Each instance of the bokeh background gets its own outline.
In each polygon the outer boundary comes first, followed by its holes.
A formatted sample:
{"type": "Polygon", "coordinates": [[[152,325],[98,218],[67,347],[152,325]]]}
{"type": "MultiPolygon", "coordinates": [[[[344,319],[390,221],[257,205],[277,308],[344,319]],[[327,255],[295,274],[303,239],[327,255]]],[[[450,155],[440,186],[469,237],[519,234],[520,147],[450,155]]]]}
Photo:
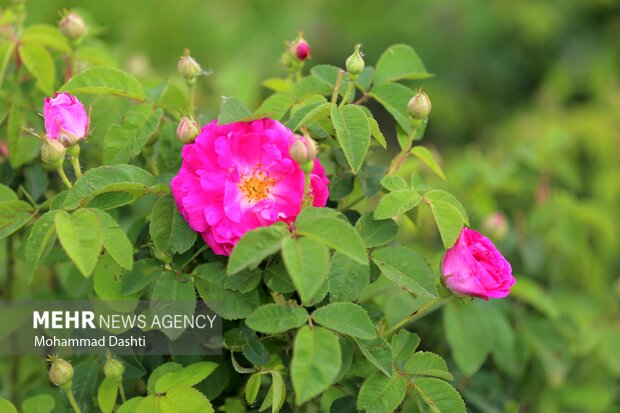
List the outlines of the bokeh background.
{"type": "MultiPolygon", "coordinates": [[[[438,184],[457,195],[467,208],[474,227],[481,228],[496,241],[512,263],[518,280],[513,299],[499,305],[510,317],[514,329],[512,345],[494,350],[493,357],[476,376],[457,382],[470,407],[480,412],[617,412],[620,405],[620,305],[620,63],[620,2],[612,0],[460,0],[383,1],[319,0],[307,1],[241,0],[111,0],[101,1],[31,0],[28,22],[54,22],[62,8],[78,8],[89,20],[120,66],[142,77],[175,76],[177,58],[186,46],[211,75],[200,80],[200,107],[203,121],[215,115],[222,95],[238,97],[254,108],[269,92],[261,86],[261,79],[285,74],[277,64],[285,39],[292,39],[301,30],[311,45],[313,62],[342,65],[356,42],[361,42],[368,62],[375,62],[386,47],[397,42],[412,45],[435,77],[422,83],[434,105],[424,142],[439,152],[449,180],[438,184]],[[495,212],[506,221],[489,222],[495,212]]],[[[440,315],[434,314],[419,324],[430,348],[441,347],[440,315]]],[[[405,236],[420,241],[413,225],[405,236]]]]}

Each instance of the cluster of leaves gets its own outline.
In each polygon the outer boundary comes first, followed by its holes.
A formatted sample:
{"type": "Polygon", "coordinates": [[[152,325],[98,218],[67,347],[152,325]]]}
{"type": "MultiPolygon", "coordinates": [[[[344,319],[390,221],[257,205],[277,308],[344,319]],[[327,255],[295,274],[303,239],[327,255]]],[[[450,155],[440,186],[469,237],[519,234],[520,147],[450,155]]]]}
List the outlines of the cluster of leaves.
{"type": "MultiPolygon", "coordinates": [[[[355,82],[339,67],[318,64],[305,77],[268,79],[264,84],[274,92],[253,112],[235,98],[224,98],[218,117],[220,124],[266,117],[280,120],[292,130],[310,134],[321,146],[321,159],[332,181],[329,208],[305,208],[296,219],[292,233],[283,223],[257,229],[243,237],[228,260],[211,253],[189,228],[176,209],[167,184],[180,165],[180,145],[174,135],[176,115],[189,107],[185,90],[169,80],[140,81],[130,74],[108,66],[92,66],[76,73],[61,86],[57,73],[66,60],[78,59],[89,41],[59,49],[57,57],[47,51],[63,39],[50,25],[38,30],[34,48],[51,56],[23,66],[26,28],[16,19],[18,42],[7,40],[2,78],[15,77],[2,92],[9,109],[5,123],[8,139],[8,161],[0,165],[3,172],[0,190],[0,235],[8,270],[3,274],[5,297],[11,298],[34,280],[28,293],[37,297],[76,298],[95,295],[120,309],[130,309],[141,299],[189,302],[202,299],[224,319],[223,356],[204,360],[176,356],[168,363],[164,358],[126,357],[125,384],[132,398],[118,407],[117,412],[210,412],[216,408],[229,413],[257,410],[285,411],[295,406],[338,412],[348,411],[391,412],[405,401],[419,412],[465,412],[465,403],[450,383],[453,378],[444,359],[437,354],[418,350],[421,338],[403,328],[407,322],[454,298],[441,286],[438,273],[426,260],[427,250],[401,245],[396,238],[405,219],[419,223],[418,213],[426,205],[439,231],[428,229],[436,238],[438,233],[446,249],[453,245],[468,217],[462,205],[450,193],[429,187],[424,177],[427,171],[445,177],[432,151],[415,144],[423,137],[426,119],[417,127],[410,122],[406,105],[415,92],[405,83],[430,77],[413,48],[401,44],[388,48],[374,67],[368,66],[355,82]],[[58,86],[91,104],[93,133],[81,152],[87,171],[67,190],[36,161],[37,145],[22,129],[42,127],[37,115],[41,100],[58,86]],[[405,179],[375,160],[373,152],[386,147],[386,138],[374,115],[363,103],[375,99],[393,119],[402,162],[425,167],[405,179]],[[393,307],[374,299],[379,289],[403,292],[410,300],[393,307]]],[[[471,328],[476,307],[450,302],[445,314],[449,340],[462,373],[472,374],[487,357],[491,341],[485,343],[487,354],[469,352],[465,341],[476,334],[471,328]]],[[[84,412],[116,410],[117,393],[108,380],[101,380],[96,360],[77,360],[75,384],[76,397],[84,412]]],[[[65,402],[56,398],[41,411],[66,411],[65,402]]],[[[180,310],[190,314],[195,307],[187,305],[180,310]]]]}

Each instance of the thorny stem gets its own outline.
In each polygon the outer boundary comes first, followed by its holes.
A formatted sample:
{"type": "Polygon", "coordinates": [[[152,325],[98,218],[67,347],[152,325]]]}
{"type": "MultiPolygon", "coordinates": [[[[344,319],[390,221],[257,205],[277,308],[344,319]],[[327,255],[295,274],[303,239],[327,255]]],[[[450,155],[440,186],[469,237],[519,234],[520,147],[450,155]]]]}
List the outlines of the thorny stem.
{"type": "Polygon", "coordinates": [[[71,183],[67,177],[62,167],[60,167],[56,169],[63,182],[68,189],[70,189],[72,188],[72,184],[71,183]]]}
{"type": "Polygon", "coordinates": [[[344,76],[344,71],[340,70],[339,70],[338,74],[334,88],[331,99],[331,103],[336,103],[339,93],[340,89],[344,76]]]}
{"type": "Polygon", "coordinates": [[[389,338],[393,334],[410,323],[422,317],[440,307],[447,302],[450,297],[435,297],[428,301],[415,311],[397,323],[389,329],[383,334],[384,338],[389,338]]]}

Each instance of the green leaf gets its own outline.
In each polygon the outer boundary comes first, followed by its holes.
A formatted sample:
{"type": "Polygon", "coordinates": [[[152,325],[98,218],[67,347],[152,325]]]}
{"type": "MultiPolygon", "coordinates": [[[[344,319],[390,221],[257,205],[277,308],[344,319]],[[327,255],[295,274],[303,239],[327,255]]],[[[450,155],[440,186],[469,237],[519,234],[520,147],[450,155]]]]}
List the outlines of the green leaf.
{"type": "MultiPolygon", "coordinates": [[[[209,400],[199,391],[191,387],[184,387],[180,386],[171,389],[160,401],[161,413],[214,413],[214,410],[209,400]]],[[[155,413],[157,410],[150,412],[151,413],[155,413]]]]}
{"type": "MultiPolygon", "coordinates": [[[[22,409],[24,413],[50,413],[54,409],[56,405],[56,401],[51,395],[47,394],[40,394],[27,398],[22,404],[22,409]]],[[[10,412],[10,410],[1,409],[2,412],[10,412]]],[[[2,407],[1,400],[0,402],[0,407],[2,407]]]]}
{"type": "Polygon", "coordinates": [[[387,142],[385,137],[381,131],[377,121],[373,118],[369,116],[368,117],[368,122],[372,137],[385,149],[387,148],[387,142]]]}
{"type": "Polygon", "coordinates": [[[11,201],[18,200],[18,198],[14,191],[6,185],[0,184],[0,202],[11,201]]]}
{"type": "Polygon", "coordinates": [[[55,226],[55,216],[57,211],[52,210],[46,213],[37,220],[32,227],[30,234],[27,240],[26,247],[24,252],[26,261],[26,268],[28,279],[31,280],[34,273],[44,261],[49,254],[53,247],[57,238],[55,226]]]}
{"type": "Polygon", "coordinates": [[[415,156],[431,169],[434,173],[440,177],[445,180],[446,178],[444,173],[441,167],[436,160],[432,152],[425,147],[421,146],[416,146],[411,150],[411,154],[415,156]]]}
{"type": "Polygon", "coordinates": [[[419,379],[412,383],[417,395],[430,407],[430,411],[434,413],[466,413],[465,405],[461,397],[455,389],[448,383],[442,380],[435,378],[424,378],[419,379]]]}
{"type": "Polygon", "coordinates": [[[135,397],[128,400],[120,406],[116,413],[137,413],[140,405],[144,399],[144,397],[135,397]]]}
{"type": "Polygon", "coordinates": [[[396,246],[392,247],[386,247],[375,251],[371,254],[371,258],[379,268],[384,276],[400,286],[417,295],[431,298],[437,296],[437,291],[435,285],[435,277],[426,259],[415,251],[409,248],[401,246],[396,246]]]}
{"type": "Polygon", "coordinates": [[[341,107],[332,106],[330,110],[332,120],[336,133],[336,137],[344,152],[346,158],[354,173],[359,172],[370,145],[370,129],[366,115],[362,109],[355,105],[346,105],[341,107]]]}
{"type": "Polygon", "coordinates": [[[268,288],[274,291],[282,293],[289,293],[295,291],[295,287],[292,282],[286,270],[284,263],[280,261],[276,263],[269,266],[265,271],[265,282],[268,288]]]}
{"type": "Polygon", "coordinates": [[[212,362],[204,361],[191,364],[179,370],[173,372],[169,372],[160,377],[155,384],[155,393],[164,393],[175,387],[182,386],[192,387],[203,381],[217,368],[218,364],[212,362]]]}
{"type": "Polygon", "coordinates": [[[323,392],[333,383],[339,372],[341,364],[341,352],[338,338],[331,331],[318,327],[311,328],[306,326],[299,330],[294,342],[293,355],[291,366],[291,376],[293,387],[295,391],[295,404],[300,405],[323,392]]]}
{"type": "Polygon", "coordinates": [[[3,398],[0,398],[0,410],[4,413],[18,413],[17,410],[11,402],[3,398]]]}
{"type": "Polygon", "coordinates": [[[319,308],[313,312],[312,319],[317,323],[325,327],[346,335],[366,340],[374,339],[377,335],[376,329],[365,310],[356,304],[345,302],[333,303],[319,308]]]}
{"type": "Polygon", "coordinates": [[[209,263],[198,266],[194,271],[196,275],[196,287],[206,304],[224,319],[234,320],[244,318],[254,311],[260,304],[260,302],[257,289],[246,293],[241,293],[229,290],[224,287],[224,283],[227,277],[225,269],[221,263],[209,263]]]}
{"type": "Polygon", "coordinates": [[[161,404],[160,406],[161,397],[156,396],[150,395],[142,399],[135,412],[136,413],[162,413],[161,404]]]}
{"type": "Polygon", "coordinates": [[[394,335],[391,340],[391,346],[394,356],[394,361],[399,368],[412,356],[420,343],[420,338],[418,335],[403,329],[394,335]]]}
{"type": "Polygon", "coordinates": [[[398,84],[381,84],[373,87],[369,95],[379,102],[395,119],[398,124],[408,135],[412,130],[407,110],[408,101],[413,97],[414,93],[413,91],[405,86],[398,84]]]}
{"type": "Polygon", "coordinates": [[[270,78],[263,81],[262,84],[263,86],[276,92],[292,92],[292,85],[290,80],[285,78],[270,78]]]}
{"type": "Polygon", "coordinates": [[[464,223],[460,212],[453,205],[443,201],[436,200],[430,203],[431,209],[441,236],[442,241],[446,249],[451,248],[457,241],[462,231],[464,223]]]}
{"type": "Polygon", "coordinates": [[[40,154],[41,143],[34,137],[23,134],[24,121],[22,112],[19,104],[13,103],[10,108],[8,115],[7,128],[7,137],[9,160],[12,168],[16,169],[38,157],[40,154]]]}
{"type": "Polygon", "coordinates": [[[321,104],[315,105],[311,105],[311,109],[308,111],[299,112],[302,110],[301,109],[297,111],[295,115],[287,124],[291,130],[295,131],[311,122],[329,116],[331,109],[336,106],[330,102],[326,102],[321,104]]]}
{"type": "Polygon", "coordinates": [[[449,204],[456,208],[459,212],[463,221],[467,225],[469,225],[469,221],[467,213],[465,209],[455,196],[443,190],[434,189],[436,190],[430,190],[424,193],[423,197],[431,204],[437,201],[441,201],[449,204]]]}
{"type": "Polygon", "coordinates": [[[492,341],[492,337],[485,321],[485,315],[478,306],[471,304],[466,304],[452,299],[444,308],[443,315],[443,320],[445,332],[448,342],[452,351],[452,356],[458,367],[466,376],[472,376],[482,365],[491,349],[492,341]]]}
{"type": "Polygon", "coordinates": [[[74,209],[80,206],[86,206],[92,199],[101,194],[113,192],[126,192],[145,193],[149,191],[149,187],[156,184],[155,178],[148,172],[138,167],[131,165],[108,165],[102,166],[88,170],[74,185],[68,192],[63,206],[68,209],[74,209]]]}
{"type": "Polygon", "coordinates": [[[267,304],[259,307],[251,314],[246,318],[246,325],[256,331],[267,334],[278,334],[305,325],[308,320],[308,314],[303,307],[280,304],[267,304]]]}
{"type": "Polygon", "coordinates": [[[360,389],[357,404],[358,409],[373,413],[390,413],[395,411],[405,398],[407,381],[404,377],[397,375],[391,378],[380,373],[376,373],[368,378],[364,383],[360,389]]]}
{"type": "Polygon", "coordinates": [[[326,208],[320,208],[306,207],[298,216],[296,221],[297,233],[317,240],[352,259],[360,264],[365,265],[368,263],[367,252],[362,239],[352,226],[345,220],[340,218],[340,214],[326,208]]]}
{"type": "Polygon", "coordinates": [[[372,213],[366,213],[355,223],[355,228],[362,238],[367,248],[381,246],[395,239],[399,228],[397,223],[392,219],[386,219],[378,220],[374,219],[372,213]]]}
{"type": "Polygon", "coordinates": [[[324,82],[320,80],[313,76],[307,76],[298,81],[297,81],[293,87],[293,92],[294,96],[298,98],[298,100],[314,95],[328,95],[332,93],[332,89],[324,82]]]}
{"type": "Polygon", "coordinates": [[[354,339],[364,356],[378,369],[384,374],[389,377],[392,377],[392,351],[390,346],[384,338],[379,336],[371,340],[354,339]]]}
{"type": "Polygon", "coordinates": [[[64,211],[58,211],[55,217],[55,224],[58,237],[63,248],[79,270],[85,277],[89,277],[93,271],[97,263],[101,251],[102,241],[102,233],[97,216],[92,210],[83,209],[79,209],[71,215],[64,211]]]}
{"type": "Polygon", "coordinates": [[[248,404],[254,404],[258,395],[260,388],[262,375],[259,373],[253,373],[249,378],[246,384],[245,389],[245,398],[248,404]]]}
{"type": "Polygon", "coordinates": [[[556,320],[561,314],[559,309],[552,296],[538,283],[532,279],[524,276],[518,276],[518,283],[511,288],[511,293],[513,297],[530,305],[551,319],[556,320]]]}
{"type": "Polygon", "coordinates": [[[36,43],[25,43],[20,46],[18,50],[21,58],[29,72],[37,79],[37,87],[44,93],[49,95],[53,94],[56,71],[55,65],[52,57],[45,47],[36,43]]]}
{"type": "Polygon", "coordinates": [[[224,287],[231,290],[238,291],[244,293],[256,289],[258,285],[262,279],[262,272],[259,268],[251,270],[244,270],[232,276],[228,276],[225,280],[224,287]]]}
{"type": "Polygon", "coordinates": [[[18,230],[28,222],[34,214],[33,207],[29,204],[23,201],[15,200],[10,201],[0,202],[0,239],[5,238],[18,230]]]}
{"type": "Polygon", "coordinates": [[[123,296],[135,294],[142,291],[145,288],[156,281],[162,272],[161,264],[156,259],[147,258],[135,262],[132,269],[124,274],[120,281],[120,292],[123,296]]]}
{"type": "MultiPolygon", "coordinates": [[[[181,274],[178,275],[170,270],[161,274],[154,286],[151,295],[151,302],[156,302],[156,308],[151,310],[160,317],[168,314],[190,316],[194,313],[196,299],[193,279],[187,275],[181,274]]],[[[180,328],[168,328],[162,326],[161,331],[170,338],[174,340],[180,336],[183,332],[180,328]]]]}
{"type": "Polygon", "coordinates": [[[376,220],[380,220],[394,217],[406,212],[418,205],[421,199],[420,195],[415,190],[409,189],[399,190],[391,192],[382,197],[378,204],[374,213],[374,217],[376,220]]]}
{"type": "Polygon", "coordinates": [[[409,190],[410,188],[409,184],[405,180],[399,176],[395,175],[387,175],[381,179],[381,183],[383,187],[390,191],[409,190]]]}
{"type": "Polygon", "coordinates": [[[363,265],[340,253],[337,252],[333,254],[328,279],[328,289],[331,302],[356,301],[363,290],[369,283],[370,269],[368,265],[363,265]]]}
{"type": "Polygon", "coordinates": [[[290,235],[286,223],[278,222],[266,227],[260,227],[254,230],[247,232],[239,241],[231,253],[227,268],[228,275],[232,275],[246,268],[255,268],[268,256],[274,254],[280,250],[282,240],[290,235]]]}
{"type": "Polygon", "coordinates": [[[452,381],[453,377],[449,372],[446,363],[443,358],[436,354],[431,352],[417,352],[411,356],[404,366],[404,372],[410,375],[435,377],[450,381],[452,381]]]}
{"type": "Polygon", "coordinates": [[[146,104],[139,104],[133,106],[126,112],[122,121],[120,124],[111,125],[105,136],[103,146],[103,160],[105,164],[123,164],[140,154],[151,136],[156,132],[163,114],[163,110],[154,108],[153,106],[146,104]]]}
{"type": "Polygon", "coordinates": [[[159,379],[166,374],[172,372],[179,371],[184,367],[180,364],[175,362],[168,362],[163,364],[162,364],[155,368],[150,375],[147,382],[147,390],[149,394],[155,394],[155,385],[159,379]]]}
{"type": "Polygon", "coordinates": [[[222,104],[218,116],[218,125],[222,125],[237,122],[246,122],[257,119],[266,118],[265,114],[252,114],[251,110],[247,106],[237,99],[233,97],[222,97],[222,104]]]}
{"type": "Polygon", "coordinates": [[[144,101],[145,97],[143,88],[139,81],[131,75],[118,69],[107,67],[94,67],[76,74],[64,85],[60,88],[59,92],[84,93],[106,95],[116,95],[140,101],[144,101]]]}
{"type": "Polygon", "coordinates": [[[329,272],[329,253],[327,247],[319,241],[312,238],[297,238],[299,239],[287,238],[282,242],[282,252],[281,254],[289,275],[299,294],[304,305],[310,304],[312,299],[319,290],[326,280],[329,272]]]}
{"type": "Polygon", "coordinates": [[[94,271],[93,280],[94,291],[99,298],[106,301],[106,306],[121,312],[133,311],[138,303],[137,301],[138,295],[134,295],[125,297],[120,294],[120,283],[119,279],[122,279],[123,269],[111,258],[109,254],[105,253],[100,258],[94,271]]]}
{"type": "Polygon", "coordinates": [[[321,96],[319,97],[323,100],[318,102],[314,101],[293,106],[291,111],[291,115],[289,120],[285,122],[285,126],[294,131],[298,128],[301,121],[313,111],[320,106],[324,105],[326,103],[324,98],[321,96]]]}
{"type": "MultiPolygon", "coordinates": [[[[342,72],[345,76],[345,72],[341,69],[335,66],[323,64],[312,67],[310,71],[313,76],[331,89],[333,90],[335,87],[339,73],[342,72]]],[[[349,81],[346,77],[343,77],[339,92],[342,93],[346,90],[349,81]]]]}
{"type": "Polygon", "coordinates": [[[44,46],[55,49],[59,51],[67,53],[71,51],[71,47],[66,37],[62,35],[56,26],[44,24],[28,25],[21,34],[20,39],[23,44],[35,43],[44,46]]]}
{"type": "Polygon", "coordinates": [[[177,209],[174,199],[171,195],[165,195],[156,202],[151,212],[149,230],[150,235],[156,248],[162,251],[181,254],[185,252],[191,248],[196,240],[197,234],[189,226],[177,209]]]}
{"type": "Polygon", "coordinates": [[[133,269],[133,245],[123,230],[115,220],[110,215],[103,211],[98,209],[90,209],[90,211],[94,212],[98,219],[102,234],[102,244],[111,257],[122,267],[128,270],[133,269]]]}
{"type": "Polygon", "coordinates": [[[255,112],[255,114],[259,114],[268,115],[269,118],[276,120],[281,120],[288,111],[295,101],[295,99],[291,94],[287,93],[275,93],[266,99],[265,99],[258,109],[255,112]]]}
{"type": "Polygon", "coordinates": [[[118,392],[118,382],[115,381],[106,377],[101,383],[98,389],[97,398],[99,407],[102,413],[112,413],[115,406],[118,392]]]}
{"type": "Polygon", "coordinates": [[[422,61],[412,47],[402,44],[398,44],[390,47],[382,54],[378,61],[376,66],[374,80],[375,84],[390,82],[406,79],[425,79],[433,76],[428,73],[422,61]]]}
{"type": "Polygon", "coordinates": [[[286,386],[283,378],[280,372],[273,370],[271,372],[272,381],[272,385],[271,389],[272,393],[272,413],[276,413],[280,411],[285,401],[286,397],[286,386]]]}

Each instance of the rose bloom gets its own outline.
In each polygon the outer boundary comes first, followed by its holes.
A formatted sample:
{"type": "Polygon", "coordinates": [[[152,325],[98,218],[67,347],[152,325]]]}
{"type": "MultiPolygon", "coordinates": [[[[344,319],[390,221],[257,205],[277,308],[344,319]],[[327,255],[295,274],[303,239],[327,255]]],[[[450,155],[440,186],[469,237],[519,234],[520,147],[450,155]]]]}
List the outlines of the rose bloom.
{"type": "Polygon", "coordinates": [[[52,98],[44,98],[44,117],[46,136],[49,139],[59,140],[67,146],[85,138],[88,133],[89,122],[88,115],[83,105],[76,97],[64,92],[56,95],[52,98]]]}
{"type": "MultiPolygon", "coordinates": [[[[299,213],[304,191],[304,175],[299,166],[291,157],[289,151],[297,137],[282,124],[272,119],[262,119],[250,122],[240,122],[219,126],[216,120],[205,126],[192,144],[184,145],[182,153],[183,160],[179,173],[171,180],[171,188],[177,207],[192,229],[199,233],[216,254],[229,255],[240,238],[248,231],[261,226],[267,226],[277,221],[292,222],[299,213]]],[[[315,158],[311,178],[310,194],[313,198],[313,206],[324,207],[329,194],[327,186],[329,182],[319,161],[315,158]]]]}
{"type": "Polygon", "coordinates": [[[464,228],[456,244],[448,250],[442,261],[442,272],[445,285],[451,290],[459,294],[481,298],[487,300],[491,298],[504,298],[510,293],[510,288],[516,282],[512,274],[511,266],[508,262],[495,247],[491,241],[476,231],[468,228],[464,228]]]}

